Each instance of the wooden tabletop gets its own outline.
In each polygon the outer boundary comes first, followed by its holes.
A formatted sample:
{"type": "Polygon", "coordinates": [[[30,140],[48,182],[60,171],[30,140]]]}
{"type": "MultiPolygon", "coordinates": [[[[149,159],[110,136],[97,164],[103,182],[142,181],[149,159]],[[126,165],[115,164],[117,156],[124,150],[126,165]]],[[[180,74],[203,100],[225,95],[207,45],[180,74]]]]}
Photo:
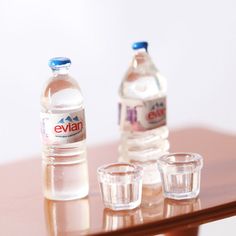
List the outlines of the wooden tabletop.
{"type": "MultiPolygon", "coordinates": [[[[202,176],[200,196],[196,200],[178,201],[164,199],[160,188],[146,188],[143,192],[142,203],[140,207],[131,211],[114,212],[103,207],[96,178],[96,170],[98,166],[117,160],[117,142],[89,148],[88,152],[90,181],[90,190],[89,197],[80,200],[63,202],[57,201],[50,201],[43,198],[42,189],[41,156],[23,161],[0,166],[0,184],[1,188],[0,201],[0,235],[13,236],[17,235],[34,236],[54,235],[71,236],[83,234],[87,235],[131,235],[140,235],[157,234],[184,227],[191,231],[191,235],[197,235],[197,225],[229,216],[236,215],[236,136],[224,134],[203,128],[187,128],[171,131],[170,135],[171,151],[175,152],[182,151],[196,152],[202,155],[204,159],[204,166],[202,170],[202,176]]],[[[165,235],[178,235],[170,232],[165,235]]]]}

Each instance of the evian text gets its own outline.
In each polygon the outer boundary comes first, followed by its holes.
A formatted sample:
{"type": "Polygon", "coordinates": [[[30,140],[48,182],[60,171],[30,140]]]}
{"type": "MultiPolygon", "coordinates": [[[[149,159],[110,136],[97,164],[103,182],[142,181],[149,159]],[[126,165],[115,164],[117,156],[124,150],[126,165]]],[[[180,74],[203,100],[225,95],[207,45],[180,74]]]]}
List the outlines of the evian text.
{"type": "Polygon", "coordinates": [[[159,118],[163,116],[165,116],[166,110],[165,108],[160,108],[162,109],[157,109],[148,113],[147,116],[147,120],[153,120],[159,118]]]}
{"type": "Polygon", "coordinates": [[[83,128],[83,122],[79,121],[81,122],[73,123],[69,123],[62,125],[57,125],[54,127],[54,131],[57,133],[61,133],[63,132],[68,133],[66,132],[81,131],[83,128]]]}

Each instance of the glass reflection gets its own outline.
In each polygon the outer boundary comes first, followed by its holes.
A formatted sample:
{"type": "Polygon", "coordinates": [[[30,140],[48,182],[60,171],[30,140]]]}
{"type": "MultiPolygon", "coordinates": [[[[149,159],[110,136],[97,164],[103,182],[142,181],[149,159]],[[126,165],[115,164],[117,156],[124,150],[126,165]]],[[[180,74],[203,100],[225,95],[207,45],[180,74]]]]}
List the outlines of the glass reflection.
{"type": "Polygon", "coordinates": [[[56,236],[63,235],[69,236],[81,234],[85,233],[89,230],[90,226],[90,219],[89,206],[88,197],[83,199],[76,200],[70,201],[56,201],[45,199],[44,202],[45,218],[47,227],[48,235],[51,236],[56,236]]]}
{"type": "Polygon", "coordinates": [[[166,218],[176,216],[193,212],[201,209],[201,202],[199,198],[186,200],[178,200],[167,199],[167,197],[164,201],[164,209],[163,216],[166,218]]]}
{"type": "Polygon", "coordinates": [[[163,212],[164,198],[163,198],[161,185],[154,185],[150,186],[143,186],[142,199],[141,207],[143,219],[144,222],[148,222],[148,221],[156,219],[163,218],[163,212]]]}
{"type": "Polygon", "coordinates": [[[140,224],[143,222],[141,209],[139,208],[127,211],[113,211],[109,209],[105,208],[103,212],[103,227],[105,231],[115,230],[121,228],[129,227],[135,225],[140,224]]]}

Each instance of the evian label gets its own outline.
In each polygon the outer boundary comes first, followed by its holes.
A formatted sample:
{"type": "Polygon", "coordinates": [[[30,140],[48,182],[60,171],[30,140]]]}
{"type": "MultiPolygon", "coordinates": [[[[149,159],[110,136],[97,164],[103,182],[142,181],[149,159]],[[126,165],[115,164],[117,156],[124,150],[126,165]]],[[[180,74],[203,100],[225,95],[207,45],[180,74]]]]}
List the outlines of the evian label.
{"type": "Polygon", "coordinates": [[[166,97],[161,97],[159,98],[153,99],[138,103],[133,101],[125,100],[119,104],[119,122],[122,129],[128,131],[144,131],[153,129],[166,125],[166,97]]]}
{"type": "Polygon", "coordinates": [[[85,120],[84,111],[85,110],[80,110],[80,111],[69,113],[55,114],[41,113],[41,130],[42,136],[44,143],[51,144],[64,144],[76,142],[83,140],[86,138],[85,120]]]}

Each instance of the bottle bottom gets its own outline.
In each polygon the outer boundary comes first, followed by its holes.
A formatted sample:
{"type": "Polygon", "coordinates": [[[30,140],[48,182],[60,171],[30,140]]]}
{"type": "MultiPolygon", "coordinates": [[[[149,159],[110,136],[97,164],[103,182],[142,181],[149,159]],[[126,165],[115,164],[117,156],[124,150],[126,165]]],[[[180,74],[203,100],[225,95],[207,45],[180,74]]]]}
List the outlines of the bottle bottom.
{"type": "Polygon", "coordinates": [[[169,132],[167,127],[164,126],[157,129],[151,130],[144,132],[123,132],[122,134],[118,152],[119,152],[119,162],[127,162],[138,165],[142,167],[144,172],[143,177],[143,185],[155,185],[161,183],[161,179],[157,164],[157,160],[163,155],[167,154],[169,151],[170,144],[169,146],[168,136],[169,132]]]}
{"type": "Polygon", "coordinates": [[[136,160],[128,159],[127,159],[123,156],[119,156],[119,157],[118,161],[121,162],[129,162],[129,163],[141,166],[143,169],[143,185],[145,185],[147,187],[156,186],[157,184],[161,184],[161,178],[160,173],[158,169],[157,162],[157,160],[153,160],[145,161],[134,159],[136,160]]]}
{"type": "Polygon", "coordinates": [[[43,162],[44,189],[44,194],[45,198],[53,200],[70,200],[79,199],[87,196],[89,191],[88,174],[87,161],[85,157],[84,159],[78,158],[76,162],[74,157],[72,162],[67,162],[63,161],[66,159],[70,160],[70,157],[64,157],[62,162],[60,159],[61,157],[56,158],[54,157],[57,161],[52,162],[44,161],[43,162]]]}

